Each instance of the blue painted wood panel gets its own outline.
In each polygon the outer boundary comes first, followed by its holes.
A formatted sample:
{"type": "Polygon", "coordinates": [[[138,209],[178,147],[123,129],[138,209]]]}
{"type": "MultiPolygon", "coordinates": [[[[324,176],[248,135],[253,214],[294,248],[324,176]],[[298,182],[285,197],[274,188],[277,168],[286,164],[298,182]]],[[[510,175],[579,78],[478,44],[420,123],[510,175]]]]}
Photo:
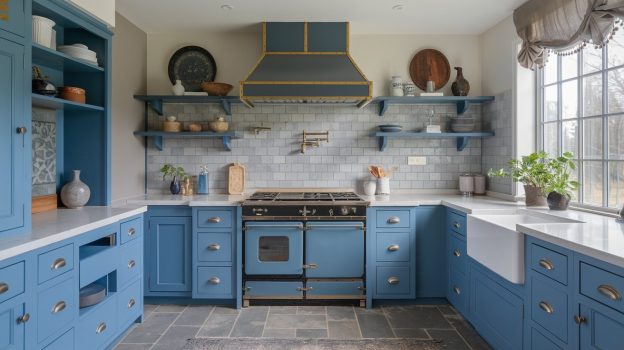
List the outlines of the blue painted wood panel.
{"type": "Polygon", "coordinates": [[[284,296],[296,298],[302,298],[303,292],[301,289],[303,286],[302,282],[262,281],[245,281],[245,296],[250,297],[262,297],[279,296],[284,297],[284,296]]]}
{"type": "Polygon", "coordinates": [[[580,293],[598,302],[608,306],[620,312],[624,312],[624,302],[623,298],[624,292],[624,276],[603,269],[586,263],[581,261],[580,266],[580,293]]]}
{"type": "Polygon", "coordinates": [[[464,274],[468,274],[468,268],[469,260],[467,254],[465,237],[464,237],[453,231],[452,231],[447,234],[449,240],[447,245],[446,254],[448,261],[449,266],[454,268],[460,272],[464,274]]]}
{"type": "Polygon", "coordinates": [[[563,350],[558,345],[540,332],[534,328],[531,328],[530,332],[529,345],[529,349],[534,350],[563,350]]]}
{"type": "Polygon", "coordinates": [[[464,213],[454,211],[449,209],[447,212],[447,230],[451,230],[463,236],[466,236],[466,217],[464,213]]]}
{"type": "Polygon", "coordinates": [[[416,297],[421,298],[442,298],[446,296],[447,280],[447,275],[444,273],[447,269],[447,260],[443,253],[446,248],[445,219],[446,209],[442,206],[423,206],[415,208],[415,213],[416,217],[415,222],[416,227],[415,238],[415,248],[416,293],[416,297]]]}
{"type": "Polygon", "coordinates": [[[528,265],[529,268],[542,274],[565,285],[568,285],[568,256],[553,250],[544,247],[538,244],[529,244],[530,253],[528,265]]]}
{"type": "Polygon", "coordinates": [[[196,227],[204,229],[216,229],[231,228],[233,223],[233,210],[229,209],[225,210],[203,209],[197,210],[195,219],[196,221],[196,227]]]}
{"type": "Polygon", "coordinates": [[[30,180],[29,176],[30,172],[26,172],[26,166],[30,166],[26,161],[26,150],[30,148],[30,125],[26,123],[24,71],[25,51],[24,47],[13,42],[0,37],[0,163],[4,165],[0,173],[0,181],[5,187],[4,193],[0,198],[0,232],[24,229],[28,221],[25,215],[31,211],[26,209],[26,202],[30,203],[30,180]],[[20,127],[26,127],[28,131],[24,134],[19,134],[16,129],[20,127]]]}
{"type": "Polygon", "coordinates": [[[201,232],[196,233],[197,239],[196,249],[197,259],[198,262],[232,262],[233,253],[232,234],[231,232],[201,232]]]}
{"type": "Polygon", "coordinates": [[[7,350],[19,350],[24,349],[25,337],[25,327],[24,323],[18,323],[16,320],[26,312],[26,307],[24,301],[18,298],[18,299],[0,304],[0,349],[7,350]]]}
{"type": "Polygon", "coordinates": [[[266,26],[265,41],[266,39],[265,47],[267,52],[304,52],[304,22],[267,22],[266,26]]]}
{"type": "Polygon", "coordinates": [[[345,22],[307,22],[308,47],[308,51],[313,52],[347,52],[348,50],[347,44],[349,39],[348,38],[347,28],[348,24],[345,22]]]}
{"type": "Polygon", "coordinates": [[[143,297],[141,291],[141,279],[136,279],[136,280],[119,292],[117,298],[117,304],[118,324],[122,327],[135,320],[142,314],[143,304],[143,297]]]}
{"type": "Polygon", "coordinates": [[[467,276],[456,268],[456,264],[451,264],[449,268],[449,277],[447,293],[446,293],[448,301],[456,308],[458,312],[466,317],[469,313],[470,282],[467,276]]]}
{"type": "Polygon", "coordinates": [[[149,254],[150,258],[149,263],[149,287],[150,291],[181,291],[190,292],[192,288],[191,281],[191,226],[192,222],[191,217],[151,217],[149,224],[149,232],[148,237],[150,250],[149,254]]]}
{"type": "Polygon", "coordinates": [[[383,262],[409,262],[411,257],[410,232],[395,232],[391,231],[389,232],[376,232],[376,261],[383,262]]]}
{"type": "Polygon", "coordinates": [[[74,350],[74,341],[75,337],[73,328],[68,331],[52,342],[46,346],[43,350],[74,350]]]}
{"type": "Polygon", "coordinates": [[[309,278],[348,278],[363,277],[364,273],[364,237],[365,233],[363,224],[360,222],[337,222],[308,222],[306,226],[305,242],[306,264],[316,264],[316,268],[306,269],[306,275],[309,278]]]}
{"type": "Polygon", "coordinates": [[[556,282],[538,274],[531,276],[529,306],[532,320],[538,324],[565,343],[568,343],[569,337],[568,327],[571,319],[572,321],[572,310],[569,309],[569,297],[565,290],[558,287],[556,282]]]}
{"type": "Polygon", "coordinates": [[[414,296],[411,291],[411,282],[412,278],[411,275],[413,271],[409,266],[377,266],[376,273],[376,294],[382,298],[406,299],[414,296]]]}
{"type": "Polygon", "coordinates": [[[117,281],[120,286],[125,287],[127,283],[139,275],[143,270],[143,258],[142,253],[143,247],[143,243],[141,239],[137,239],[123,245],[118,248],[119,252],[117,263],[117,281]]]}
{"type": "Polygon", "coordinates": [[[61,275],[74,269],[74,247],[72,243],[67,245],[63,246],[38,255],[38,280],[39,284],[61,275]]]}
{"type": "Polygon", "coordinates": [[[363,295],[363,281],[326,281],[308,280],[305,287],[312,288],[306,292],[306,297],[311,299],[316,298],[321,298],[329,296],[359,296],[363,295]]]}
{"type": "Polygon", "coordinates": [[[25,33],[26,22],[25,21],[27,4],[25,0],[11,0],[7,2],[3,2],[4,6],[0,8],[0,29],[23,37],[25,33]]]}
{"type": "Polygon", "coordinates": [[[195,295],[201,297],[205,297],[229,299],[233,297],[233,278],[232,267],[213,267],[201,266],[197,268],[196,282],[197,288],[195,295]]]}
{"type": "Polygon", "coordinates": [[[0,269],[0,290],[4,291],[0,295],[0,302],[3,302],[25,292],[25,262],[19,262],[0,269]]]}
{"type": "Polygon", "coordinates": [[[120,223],[120,238],[122,245],[132,240],[139,238],[143,236],[143,217],[142,216],[126,221],[120,223]]]}
{"type": "Polygon", "coordinates": [[[409,208],[405,208],[401,209],[394,209],[390,210],[382,209],[376,209],[376,228],[409,228],[413,226],[413,224],[411,221],[411,212],[409,208]]]}
{"type": "Polygon", "coordinates": [[[76,298],[76,293],[74,279],[71,278],[39,292],[37,298],[37,338],[39,342],[45,341],[46,339],[70,324],[74,319],[78,312],[78,298],[76,298]]]}
{"type": "Polygon", "coordinates": [[[621,350],[624,344],[624,315],[607,308],[597,305],[580,303],[580,314],[587,319],[580,327],[580,349],[584,350],[588,349],[615,350],[621,350]]]}
{"type": "Polygon", "coordinates": [[[107,299],[99,304],[90,312],[84,317],[82,317],[77,325],[77,330],[76,334],[77,338],[77,349],[99,349],[109,341],[117,332],[117,294],[110,294],[107,299]]]}
{"type": "Polygon", "coordinates": [[[272,274],[293,275],[301,275],[303,272],[303,255],[299,252],[303,252],[303,223],[299,222],[254,222],[246,224],[245,239],[245,273],[249,275],[268,275],[272,274]],[[282,239],[288,247],[288,251],[285,256],[278,256],[267,250],[271,250],[269,245],[263,243],[263,240],[274,240],[276,239],[282,239]],[[263,252],[267,252],[267,256],[263,258],[263,252]],[[291,255],[290,252],[296,252],[291,255]]]}

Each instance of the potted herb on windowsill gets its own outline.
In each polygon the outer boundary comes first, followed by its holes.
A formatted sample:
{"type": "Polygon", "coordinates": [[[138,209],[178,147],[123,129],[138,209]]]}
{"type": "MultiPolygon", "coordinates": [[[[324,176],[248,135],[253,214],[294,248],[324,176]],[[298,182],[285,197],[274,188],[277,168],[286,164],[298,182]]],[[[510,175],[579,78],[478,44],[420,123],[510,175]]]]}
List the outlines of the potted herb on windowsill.
{"type": "Polygon", "coordinates": [[[176,195],[180,193],[181,188],[180,183],[180,179],[182,179],[187,175],[183,167],[176,167],[170,164],[165,164],[161,167],[160,171],[163,175],[163,182],[169,175],[172,179],[170,186],[170,190],[172,194],[176,195]]]}
{"type": "Polygon", "coordinates": [[[508,166],[509,170],[501,169],[495,171],[490,169],[487,176],[494,177],[511,177],[514,182],[519,182],[524,185],[525,193],[525,202],[526,206],[547,206],[546,194],[546,190],[548,186],[550,178],[550,171],[548,166],[549,158],[546,152],[542,151],[525,156],[520,159],[513,159],[508,162],[508,166]]]}
{"type": "Polygon", "coordinates": [[[570,152],[565,152],[562,156],[549,160],[548,165],[550,172],[550,179],[545,191],[548,193],[547,200],[548,205],[551,210],[567,210],[570,201],[579,185],[577,181],[570,180],[571,171],[575,170],[576,166],[572,160],[574,155],[570,152]]]}

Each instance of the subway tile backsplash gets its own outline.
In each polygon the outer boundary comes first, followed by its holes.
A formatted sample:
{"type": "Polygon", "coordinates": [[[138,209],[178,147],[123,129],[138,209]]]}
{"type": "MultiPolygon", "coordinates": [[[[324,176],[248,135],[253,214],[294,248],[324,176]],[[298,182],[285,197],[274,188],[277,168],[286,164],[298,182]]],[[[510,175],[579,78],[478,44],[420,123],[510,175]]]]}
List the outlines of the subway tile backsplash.
{"type": "MultiPolygon", "coordinates": [[[[434,110],[433,124],[441,123],[444,130],[448,121],[455,113],[455,105],[391,105],[384,117],[377,116],[378,106],[373,104],[361,109],[352,106],[332,105],[261,105],[251,110],[241,104],[232,105],[232,117],[225,118],[231,123],[230,129],[239,132],[243,137],[232,141],[232,152],[225,151],[219,139],[165,139],[164,151],[158,151],[150,140],[147,147],[148,192],[168,191],[168,183],[163,181],[158,169],[165,163],[180,165],[193,175],[198,175],[200,165],[208,165],[210,188],[217,191],[227,188],[227,166],[235,161],[245,165],[247,170],[246,188],[268,188],[333,187],[361,189],[361,182],[370,178],[367,168],[370,164],[381,165],[386,169],[395,165],[400,168],[391,176],[391,187],[397,189],[457,189],[458,174],[467,172],[478,173],[482,171],[481,150],[481,139],[472,139],[463,152],[456,151],[456,139],[391,139],[385,152],[379,152],[377,138],[369,136],[381,124],[396,123],[402,125],[406,131],[420,130],[428,124],[428,111],[434,110]],[[303,131],[329,131],[329,143],[323,142],[319,148],[308,149],[304,155],[299,152],[303,131]],[[407,156],[424,156],[427,160],[427,165],[407,165],[407,156]],[[252,132],[255,126],[271,127],[269,131],[252,132]]],[[[150,110],[148,120],[149,129],[160,130],[166,116],[173,115],[186,125],[191,122],[199,122],[207,131],[208,122],[224,114],[219,105],[191,104],[165,104],[163,117],[150,110]]],[[[466,115],[474,116],[481,125],[482,105],[472,105],[466,115]]]]}

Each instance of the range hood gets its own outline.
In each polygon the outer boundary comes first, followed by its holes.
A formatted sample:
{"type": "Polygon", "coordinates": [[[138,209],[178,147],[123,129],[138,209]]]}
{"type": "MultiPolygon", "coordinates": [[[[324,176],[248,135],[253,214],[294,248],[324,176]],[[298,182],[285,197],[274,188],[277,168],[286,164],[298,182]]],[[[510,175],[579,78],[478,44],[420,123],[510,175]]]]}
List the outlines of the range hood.
{"type": "Polygon", "coordinates": [[[345,103],[363,106],[372,100],[372,82],[367,79],[354,62],[349,53],[349,22],[264,22],[262,26],[262,54],[255,66],[240,85],[240,100],[251,108],[257,103],[345,103]]]}

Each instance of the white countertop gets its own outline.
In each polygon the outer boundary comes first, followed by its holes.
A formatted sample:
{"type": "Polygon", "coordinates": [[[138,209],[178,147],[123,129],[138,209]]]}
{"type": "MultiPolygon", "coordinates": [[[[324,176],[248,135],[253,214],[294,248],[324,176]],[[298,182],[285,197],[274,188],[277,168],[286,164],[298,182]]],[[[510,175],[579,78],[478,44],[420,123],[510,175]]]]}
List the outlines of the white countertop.
{"type": "Polygon", "coordinates": [[[199,195],[187,196],[163,194],[148,194],[127,199],[127,204],[134,205],[152,205],[156,206],[171,205],[205,206],[234,206],[238,205],[248,197],[244,195],[212,194],[206,195],[199,195]]]}
{"type": "Polygon", "coordinates": [[[105,207],[92,206],[79,209],[68,209],[64,208],[32,215],[32,233],[9,236],[0,238],[0,261],[61,241],[110,224],[129,217],[144,213],[148,208],[143,206],[105,207]]]}

